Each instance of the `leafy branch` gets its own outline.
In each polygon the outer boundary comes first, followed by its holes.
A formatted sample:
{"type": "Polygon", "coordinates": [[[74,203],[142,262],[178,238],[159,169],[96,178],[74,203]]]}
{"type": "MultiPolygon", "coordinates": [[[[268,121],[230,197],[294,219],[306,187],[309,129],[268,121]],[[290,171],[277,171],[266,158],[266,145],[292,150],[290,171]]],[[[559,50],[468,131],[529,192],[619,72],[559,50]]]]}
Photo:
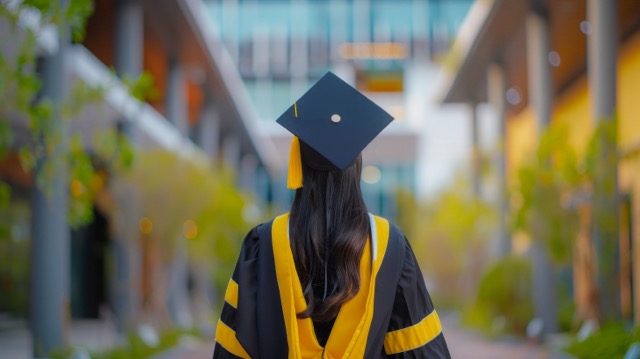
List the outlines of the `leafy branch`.
{"type": "MultiPolygon", "coordinates": [[[[38,30],[20,23],[21,16],[28,12],[38,13],[40,25],[69,26],[75,43],[83,40],[85,33],[86,23],[94,8],[92,0],[69,0],[64,10],[59,1],[41,0],[26,0],[19,2],[0,2],[0,19],[9,24],[9,32],[0,36],[0,45],[11,50],[0,53],[0,162],[13,152],[17,153],[23,170],[28,173],[35,171],[37,163],[42,165],[35,179],[35,184],[46,193],[50,193],[50,184],[57,167],[50,161],[42,161],[47,158],[57,161],[62,161],[69,172],[69,196],[68,219],[70,224],[75,227],[91,222],[93,213],[92,208],[95,197],[106,180],[104,168],[115,169],[126,169],[133,161],[133,146],[124,136],[113,130],[96,135],[93,141],[94,154],[89,152],[79,133],[66,134],[65,129],[71,119],[77,118],[87,105],[99,103],[104,97],[106,87],[91,87],[80,81],[75,82],[66,94],[59,109],[59,118],[66,126],[61,126],[57,123],[56,110],[50,99],[41,97],[42,80],[36,70],[38,57],[38,30]],[[15,135],[16,126],[27,134],[19,142],[15,135]]],[[[123,81],[132,95],[139,99],[143,99],[151,94],[153,89],[153,77],[145,73],[138,78],[123,81]]],[[[10,185],[0,181],[0,196],[4,202],[10,203],[10,185]]]]}

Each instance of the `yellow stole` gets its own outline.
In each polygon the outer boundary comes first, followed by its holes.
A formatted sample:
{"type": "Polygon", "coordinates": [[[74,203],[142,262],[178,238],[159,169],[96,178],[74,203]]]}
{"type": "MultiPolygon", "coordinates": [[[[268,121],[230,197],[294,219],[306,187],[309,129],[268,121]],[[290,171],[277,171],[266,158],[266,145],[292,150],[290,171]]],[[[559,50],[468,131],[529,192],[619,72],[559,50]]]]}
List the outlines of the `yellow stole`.
{"type": "Polygon", "coordinates": [[[297,318],[297,313],[303,312],[307,306],[295,265],[290,245],[288,233],[288,225],[289,213],[276,217],[273,223],[272,230],[272,242],[276,272],[288,341],[290,359],[317,358],[328,359],[347,358],[360,358],[364,357],[370,326],[374,312],[374,306],[376,278],[386,251],[389,235],[389,222],[382,218],[373,216],[372,231],[374,239],[366,243],[360,264],[360,289],[356,295],[342,306],[337,317],[331,333],[325,347],[321,347],[315,335],[312,319],[308,318],[301,319],[297,318]]]}

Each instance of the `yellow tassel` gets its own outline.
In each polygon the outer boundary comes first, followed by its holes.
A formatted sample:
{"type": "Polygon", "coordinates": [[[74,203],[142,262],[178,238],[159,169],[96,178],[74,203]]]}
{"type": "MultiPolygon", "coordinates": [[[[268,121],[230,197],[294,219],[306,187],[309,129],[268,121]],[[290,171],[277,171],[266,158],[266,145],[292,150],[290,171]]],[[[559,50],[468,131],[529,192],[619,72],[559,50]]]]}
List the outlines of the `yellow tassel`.
{"type": "Polygon", "coordinates": [[[297,189],[302,187],[303,185],[302,167],[300,149],[300,143],[298,137],[294,136],[291,143],[289,163],[288,171],[287,186],[290,189],[297,189]]]}

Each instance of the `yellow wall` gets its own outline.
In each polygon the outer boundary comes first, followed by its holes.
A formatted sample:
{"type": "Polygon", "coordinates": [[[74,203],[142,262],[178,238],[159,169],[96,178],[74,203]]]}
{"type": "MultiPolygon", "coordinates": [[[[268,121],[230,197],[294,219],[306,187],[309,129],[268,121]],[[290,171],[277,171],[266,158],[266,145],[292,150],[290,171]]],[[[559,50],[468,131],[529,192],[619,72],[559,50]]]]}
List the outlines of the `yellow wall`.
{"type": "Polygon", "coordinates": [[[623,45],[619,56],[618,91],[619,129],[619,143],[622,150],[628,150],[632,145],[637,145],[640,140],[640,33],[637,34],[623,45]]]}
{"type": "Polygon", "coordinates": [[[505,151],[507,167],[507,176],[510,181],[516,180],[517,172],[520,165],[526,161],[529,157],[534,155],[536,141],[535,137],[536,131],[536,124],[533,112],[529,107],[507,121],[505,151]]]}
{"type": "MultiPolygon", "coordinates": [[[[640,146],[640,32],[622,45],[619,56],[618,67],[618,85],[619,143],[621,150],[627,151],[634,146],[640,146]]],[[[556,98],[552,118],[552,123],[565,124],[571,128],[569,140],[578,153],[583,153],[591,137],[593,129],[592,108],[586,75],[556,98]]],[[[509,119],[507,126],[506,152],[510,178],[515,174],[517,169],[532,152],[535,146],[536,123],[532,111],[530,107],[509,119]]],[[[627,178],[621,178],[622,182],[627,183],[627,178]]]]}
{"type": "Polygon", "coordinates": [[[633,292],[635,321],[640,323],[640,259],[640,222],[640,33],[635,36],[624,44],[620,50],[618,81],[618,97],[619,127],[618,138],[621,151],[627,154],[620,163],[619,175],[620,193],[629,194],[631,200],[631,224],[633,247],[632,257],[636,259],[633,263],[633,273],[635,293],[633,292]]]}
{"type": "Polygon", "coordinates": [[[569,132],[569,140],[574,149],[580,154],[584,152],[589,142],[593,128],[593,121],[591,115],[592,110],[586,77],[582,77],[572,86],[559,96],[554,105],[554,109],[552,121],[559,124],[568,126],[571,130],[569,132]]]}
{"type": "MultiPolygon", "coordinates": [[[[618,61],[617,97],[619,127],[618,132],[619,147],[624,156],[619,165],[619,190],[621,194],[629,194],[631,201],[631,225],[633,236],[633,268],[635,293],[633,293],[635,318],[636,322],[640,322],[640,259],[640,216],[640,31],[620,46],[618,61]]],[[[552,121],[558,124],[566,124],[571,129],[569,140],[578,153],[583,153],[591,137],[593,129],[592,108],[586,74],[555,99],[552,121]]],[[[528,108],[507,121],[507,132],[506,151],[509,180],[514,180],[517,169],[532,153],[535,147],[536,126],[532,111],[528,108]]]]}
{"type": "MultiPolygon", "coordinates": [[[[565,125],[572,129],[569,133],[569,140],[576,151],[581,154],[587,147],[593,127],[590,114],[591,110],[587,88],[586,77],[583,77],[556,99],[552,116],[552,124],[565,125]]],[[[510,118],[507,123],[506,155],[507,159],[508,178],[515,181],[518,168],[529,158],[533,156],[537,142],[537,126],[532,108],[528,107],[518,114],[510,118]]]]}

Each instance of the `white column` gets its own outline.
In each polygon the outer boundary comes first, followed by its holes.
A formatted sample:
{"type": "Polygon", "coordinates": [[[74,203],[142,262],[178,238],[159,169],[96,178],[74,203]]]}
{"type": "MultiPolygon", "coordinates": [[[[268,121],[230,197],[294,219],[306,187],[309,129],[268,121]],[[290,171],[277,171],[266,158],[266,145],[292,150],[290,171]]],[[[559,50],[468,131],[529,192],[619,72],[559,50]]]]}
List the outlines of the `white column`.
{"type": "Polygon", "coordinates": [[[185,78],[183,69],[177,56],[172,56],[169,61],[169,66],[167,79],[166,102],[166,117],[177,129],[183,136],[188,136],[189,128],[187,107],[186,102],[185,78]]]}
{"type": "Polygon", "coordinates": [[[242,157],[240,164],[239,173],[239,183],[242,188],[247,191],[255,191],[256,177],[258,166],[258,160],[256,156],[252,154],[247,154],[242,157]]]}
{"type": "Polygon", "coordinates": [[[346,0],[330,0],[330,36],[329,36],[331,56],[331,61],[334,66],[338,63],[344,62],[340,54],[340,48],[343,43],[347,41],[346,37],[348,32],[347,23],[348,4],[347,4],[346,0]]]}
{"type": "Polygon", "coordinates": [[[498,256],[504,256],[511,252],[511,246],[509,234],[507,226],[508,200],[506,190],[507,186],[506,169],[505,143],[506,137],[506,116],[507,102],[505,97],[506,89],[506,75],[503,66],[498,63],[494,63],[489,66],[487,75],[488,91],[488,99],[498,119],[499,127],[499,152],[496,159],[496,167],[498,186],[498,204],[499,232],[496,245],[496,251],[498,256]]]}
{"type": "Polygon", "coordinates": [[[222,36],[230,55],[235,63],[238,63],[239,59],[239,43],[238,12],[238,0],[222,0],[223,14],[223,22],[221,27],[223,30],[222,36]]]}
{"type": "Polygon", "coordinates": [[[197,141],[205,153],[213,160],[217,159],[219,153],[220,139],[220,122],[219,113],[214,103],[210,102],[205,105],[200,119],[199,130],[197,137],[197,141]]]}
{"type": "Polygon", "coordinates": [[[477,104],[473,102],[468,104],[470,114],[471,126],[471,154],[470,158],[471,166],[471,181],[474,195],[477,199],[481,199],[481,177],[480,158],[480,154],[478,114],[477,104]]]}
{"type": "MultiPolygon", "coordinates": [[[[528,89],[529,103],[533,110],[537,125],[538,140],[546,130],[551,120],[553,97],[553,92],[551,74],[551,69],[548,59],[548,55],[550,51],[550,34],[548,16],[538,11],[532,11],[528,16],[526,22],[527,55],[528,67],[528,89]]],[[[557,309],[556,276],[553,265],[549,259],[548,250],[544,243],[544,239],[539,237],[536,232],[536,228],[532,228],[533,240],[531,251],[532,255],[533,297],[534,315],[543,320],[543,334],[554,333],[558,331],[557,309]]]]}
{"type": "MultiPolygon", "coordinates": [[[[603,320],[612,320],[620,318],[619,267],[619,209],[617,175],[616,138],[610,138],[611,141],[601,141],[601,150],[598,155],[599,167],[606,168],[596,174],[593,197],[594,218],[593,237],[598,258],[598,276],[597,281],[600,292],[600,306],[603,320]]],[[[587,16],[591,29],[587,43],[588,76],[593,108],[593,120],[598,126],[615,120],[616,103],[617,53],[617,1],[587,0],[587,16]]]]}
{"type": "MultiPolygon", "coordinates": [[[[121,332],[127,332],[133,329],[135,322],[135,310],[138,306],[139,298],[139,283],[140,251],[135,234],[128,231],[123,228],[115,228],[114,237],[112,248],[115,263],[111,277],[110,289],[118,328],[121,332]]],[[[117,0],[115,8],[115,63],[116,71],[121,77],[137,78],[142,72],[143,67],[144,31],[143,12],[141,3],[137,0],[117,0]]],[[[139,215],[137,204],[131,195],[121,202],[123,215],[135,222],[139,215]]],[[[120,123],[120,129],[132,142],[136,143],[136,125],[129,119],[123,119],[120,123]]],[[[122,191],[134,192],[134,188],[127,188],[122,191]]],[[[112,218],[115,227],[117,222],[112,218]]]]}
{"type": "MultiPolygon", "coordinates": [[[[68,344],[68,335],[70,307],[70,231],[67,218],[68,178],[68,166],[65,158],[61,156],[68,136],[66,123],[61,117],[61,109],[67,89],[66,78],[66,55],[70,41],[69,27],[63,23],[57,30],[58,51],[42,60],[42,97],[52,102],[54,112],[51,131],[60,134],[62,139],[51,154],[39,160],[36,166],[34,176],[46,176],[47,188],[40,188],[35,178],[31,204],[31,224],[32,228],[31,249],[30,329],[32,336],[32,357],[48,357],[53,351],[65,348],[68,344]]],[[[60,6],[65,9],[68,1],[60,0],[60,6]]]]}
{"type": "Polygon", "coordinates": [[[241,142],[239,138],[233,134],[229,134],[224,136],[222,145],[223,157],[224,164],[230,168],[237,171],[240,166],[241,142]]]}
{"type": "Polygon", "coordinates": [[[292,27],[291,36],[290,59],[292,75],[295,78],[306,78],[308,70],[308,30],[306,21],[308,20],[307,7],[307,0],[299,0],[292,2],[291,10],[291,29],[292,27]]]}
{"type": "MultiPolygon", "coordinates": [[[[138,0],[117,0],[115,6],[115,45],[114,43],[115,67],[116,73],[121,77],[127,77],[130,79],[134,79],[141,75],[143,68],[144,31],[143,12],[141,4],[138,0]]],[[[137,137],[135,124],[131,122],[131,119],[122,119],[119,123],[120,129],[131,141],[135,142],[137,137]]]]}

